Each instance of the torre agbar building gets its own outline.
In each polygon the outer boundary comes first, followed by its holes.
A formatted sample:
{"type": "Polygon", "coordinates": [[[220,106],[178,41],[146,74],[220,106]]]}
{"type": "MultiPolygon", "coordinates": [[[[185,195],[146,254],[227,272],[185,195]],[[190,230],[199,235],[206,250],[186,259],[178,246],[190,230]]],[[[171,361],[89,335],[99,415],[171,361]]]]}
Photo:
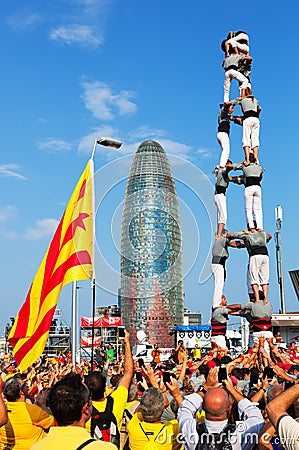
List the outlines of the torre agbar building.
{"type": "Polygon", "coordinates": [[[183,325],[184,307],[182,253],[182,239],[179,208],[174,180],[169,161],[165,152],[159,143],[149,140],[140,144],[133,159],[126,188],[122,220],[121,241],[121,281],[120,298],[122,315],[125,327],[130,333],[134,345],[137,341],[136,333],[142,329],[152,344],[156,343],[163,347],[172,347],[174,343],[173,333],[169,334],[173,329],[174,325],[183,325]]]}

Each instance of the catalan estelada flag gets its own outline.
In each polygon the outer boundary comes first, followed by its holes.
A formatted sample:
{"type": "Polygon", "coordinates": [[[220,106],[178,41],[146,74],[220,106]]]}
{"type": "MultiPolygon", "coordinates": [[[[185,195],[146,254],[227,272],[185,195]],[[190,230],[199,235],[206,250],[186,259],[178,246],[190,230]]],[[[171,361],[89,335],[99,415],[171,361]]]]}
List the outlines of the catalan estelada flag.
{"type": "Polygon", "coordinates": [[[72,195],[61,220],[29,290],[26,299],[17,316],[8,338],[13,348],[14,358],[21,371],[29,367],[42,353],[45,347],[54,313],[62,287],[72,281],[92,278],[93,270],[93,161],[89,160],[72,195]]]}

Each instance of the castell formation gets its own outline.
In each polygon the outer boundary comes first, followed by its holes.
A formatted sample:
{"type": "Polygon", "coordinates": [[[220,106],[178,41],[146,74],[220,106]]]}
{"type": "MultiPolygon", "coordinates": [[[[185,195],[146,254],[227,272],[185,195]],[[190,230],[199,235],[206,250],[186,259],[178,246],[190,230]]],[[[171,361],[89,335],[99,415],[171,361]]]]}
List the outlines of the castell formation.
{"type": "MultiPolygon", "coordinates": [[[[249,323],[249,348],[263,338],[266,351],[268,350],[268,339],[273,339],[271,322],[272,312],[272,306],[268,298],[269,268],[269,261],[267,245],[272,236],[263,230],[262,189],[262,182],[264,170],[261,164],[262,157],[259,152],[259,139],[261,106],[254,94],[254,90],[250,78],[251,70],[255,63],[250,53],[249,36],[245,31],[230,31],[221,44],[221,48],[224,53],[224,57],[222,65],[224,72],[223,101],[221,102],[218,117],[217,139],[221,149],[220,160],[214,171],[216,177],[214,198],[217,211],[217,228],[212,251],[211,271],[214,278],[214,286],[211,321],[213,345],[226,351],[226,342],[225,338],[228,319],[229,314],[245,316],[249,323]],[[247,268],[247,273],[248,301],[242,304],[228,304],[223,292],[226,275],[225,267],[230,247],[238,249],[246,248],[249,258],[247,268]],[[230,232],[226,229],[227,215],[227,197],[229,202],[228,188],[231,182],[244,188],[245,217],[247,223],[240,223],[240,232],[230,232]],[[242,145],[244,152],[243,161],[234,163],[230,158],[230,141],[231,123],[242,127],[242,145]],[[231,83],[239,82],[240,96],[234,99],[230,99],[230,91],[231,83]],[[232,115],[238,107],[237,115],[232,115]],[[240,171],[236,174],[232,175],[234,171],[240,171]]],[[[227,273],[228,280],[232,280],[233,274],[227,273]]]]}

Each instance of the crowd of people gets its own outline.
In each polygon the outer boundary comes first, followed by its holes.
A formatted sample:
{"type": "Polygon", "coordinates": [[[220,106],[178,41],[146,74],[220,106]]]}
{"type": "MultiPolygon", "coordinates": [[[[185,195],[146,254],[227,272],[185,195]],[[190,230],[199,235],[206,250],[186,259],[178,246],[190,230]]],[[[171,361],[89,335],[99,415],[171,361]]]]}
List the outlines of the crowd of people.
{"type": "Polygon", "coordinates": [[[192,349],[186,349],[183,340],[179,341],[167,360],[162,360],[162,352],[158,344],[153,347],[151,364],[145,364],[142,358],[133,361],[129,334],[125,332],[122,351],[116,354],[112,345],[98,347],[92,360],[84,359],[74,365],[71,361],[71,355],[60,353],[54,359],[44,355],[25,371],[20,372],[10,352],[4,353],[1,360],[0,431],[0,450],[46,450],[50,448],[80,450],[86,447],[113,450],[203,450],[299,449],[299,375],[299,353],[295,343],[285,350],[281,345],[281,336],[273,337],[271,324],[272,308],[268,298],[269,266],[267,247],[271,235],[263,231],[263,217],[261,199],[261,182],[264,170],[258,161],[260,104],[252,94],[250,79],[252,58],[249,54],[249,40],[246,32],[229,32],[222,45],[225,56],[223,67],[225,71],[224,99],[218,119],[218,138],[222,151],[219,165],[216,170],[215,202],[217,207],[218,225],[213,249],[212,270],[214,278],[214,290],[211,321],[211,348],[205,352],[198,344],[192,349]],[[249,301],[242,304],[228,304],[223,292],[226,273],[225,265],[230,247],[247,249],[249,257],[247,272],[249,301]],[[247,229],[230,234],[225,228],[227,219],[226,192],[229,182],[244,184],[245,210],[247,229]],[[225,336],[229,314],[243,316],[251,323],[248,349],[241,354],[232,356],[227,348],[225,336]],[[243,126],[244,161],[234,165],[230,160],[230,121],[243,126]],[[240,83],[240,97],[230,101],[230,85],[234,78],[240,83]],[[236,105],[241,105],[242,116],[231,116],[236,105]],[[232,177],[228,174],[233,170],[241,170],[243,175],[232,177]]]}
{"type": "Polygon", "coordinates": [[[188,351],[181,340],[168,360],[160,360],[161,351],[157,345],[153,349],[152,362],[146,365],[142,359],[133,360],[129,336],[126,332],[122,354],[111,362],[111,351],[105,361],[94,360],[93,368],[90,361],[84,360],[74,366],[67,355],[60,354],[55,358],[43,357],[21,374],[10,353],[4,353],[1,362],[0,431],[0,449],[39,450],[55,447],[59,449],[80,449],[86,446],[97,448],[136,450],[219,449],[299,449],[299,423],[295,420],[299,413],[299,351],[294,343],[285,349],[273,339],[260,335],[251,348],[237,356],[231,356],[228,350],[214,344],[208,352],[198,346],[188,351]]]}

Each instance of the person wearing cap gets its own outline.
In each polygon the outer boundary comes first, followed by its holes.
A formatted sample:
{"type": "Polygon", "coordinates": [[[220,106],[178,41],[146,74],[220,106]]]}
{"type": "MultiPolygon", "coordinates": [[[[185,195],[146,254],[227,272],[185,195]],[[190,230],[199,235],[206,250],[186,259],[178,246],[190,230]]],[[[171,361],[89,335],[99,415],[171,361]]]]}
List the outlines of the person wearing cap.
{"type": "Polygon", "coordinates": [[[249,254],[249,270],[250,280],[255,297],[256,302],[260,302],[259,293],[259,286],[261,286],[264,296],[264,303],[268,302],[269,269],[269,261],[267,245],[272,236],[264,231],[259,231],[255,230],[251,232],[245,231],[244,230],[239,232],[228,234],[226,238],[230,240],[235,239],[242,240],[249,254]]]}
{"type": "Polygon", "coordinates": [[[15,450],[22,450],[29,449],[32,445],[46,436],[46,430],[50,428],[54,423],[54,417],[36,404],[29,404],[25,402],[25,395],[23,391],[21,379],[17,376],[8,379],[4,384],[3,391],[4,396],[7,400],[6,405],[8,416],[8,423],[0,428],[0,449],[7,449],[12,448],[15,450]]]}
{"type": "Polygon", "coordinates": [[[263,222],[262,199],[262,194],[261,185],[265,169],[261,165],[257,164],[257,160],[253,153],[249,153],[249,164],[239,163],[233,164],[233,170],[242,170],[243,174],[243,182],[245,187],[244,191],[245,209],[245,213],[247,224],[249,231],[254,231],[256,228],[259,232],[263,230],[263,222]]]}

